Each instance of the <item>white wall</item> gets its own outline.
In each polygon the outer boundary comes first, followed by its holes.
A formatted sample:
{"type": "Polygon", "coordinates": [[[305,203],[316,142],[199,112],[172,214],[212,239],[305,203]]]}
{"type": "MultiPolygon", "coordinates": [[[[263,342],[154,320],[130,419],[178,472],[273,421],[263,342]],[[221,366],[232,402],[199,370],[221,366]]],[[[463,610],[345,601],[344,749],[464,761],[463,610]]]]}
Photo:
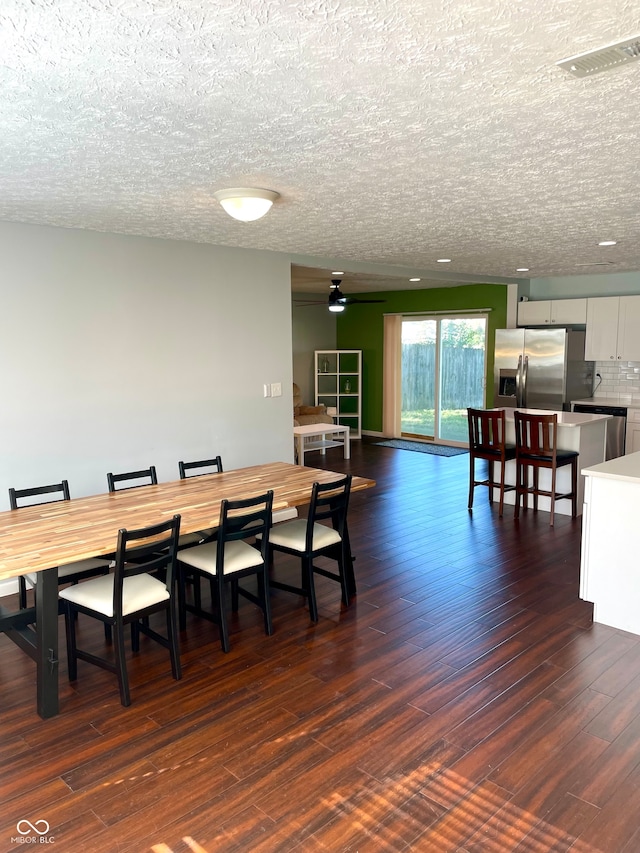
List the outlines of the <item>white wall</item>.
{"type": "Polygon", "coordinates": [[[314,405],[315,385],[314,356],[315,350],[336,348],[336,315],[328,311],[326,303],[326,294],[322,294],[317,297],[326,304],[310,306],[292,306],[292,339],[293,361],[293,379],[301,389],[302,399],[305,405],[314,405]]]}
{"type": "Polygon", "coordinates": [[[8,508],[7,490],[69,479],[72,497],[107,491],[106,474],[156,465],[160,481],[178,477],[177,461],[221,455],[226,469],[276,460],[292,461],[290,264],[288,258],[274,253],[0,222],[0,254],[2,261],[0,328],[0,432],[2,453],[0,467],[0,509],[8,508]],[[263,383],[282,382],[283,397],[264,399],[263,383]]]}
{"type": "Polygon", "coordinates": [[[526,294],[533,300],[540,300],[562,298],[591,297],[615,295],[640,294],[640,272],[629,272],[628,273],[590,274],[575,276],[539,278],[531,279],[529,289],[526,294]]]}

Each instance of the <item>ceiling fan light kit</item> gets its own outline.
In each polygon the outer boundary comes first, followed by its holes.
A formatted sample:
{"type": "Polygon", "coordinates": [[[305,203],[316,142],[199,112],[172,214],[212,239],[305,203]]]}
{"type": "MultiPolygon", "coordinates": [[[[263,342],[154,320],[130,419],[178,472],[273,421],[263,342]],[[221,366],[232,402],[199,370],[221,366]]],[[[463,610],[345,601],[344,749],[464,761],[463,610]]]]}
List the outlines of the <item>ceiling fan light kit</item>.
{"type": "Polygon", "coordinates": [[[226,212],[232,217],[243,222],[254,221],[264,216],[270,209],[273,203],[280,195],[276,191],[259,188],[229,188],[216,191],[214,195],[226,212]]]}
{"type": "Polygon", "coordinates": [[[331,279],[330,292],[328,302],[318,302],[314,301],[301,303],[301,307],[306,307],[316,305],[327,305],[329,311],[333,313],[340,313],[344,311],[346,306],[354,304],[381,303],[387,302],[383,299],[360,299],[356,297],[345,296],[340,289],[341,279],[331,279]]]}

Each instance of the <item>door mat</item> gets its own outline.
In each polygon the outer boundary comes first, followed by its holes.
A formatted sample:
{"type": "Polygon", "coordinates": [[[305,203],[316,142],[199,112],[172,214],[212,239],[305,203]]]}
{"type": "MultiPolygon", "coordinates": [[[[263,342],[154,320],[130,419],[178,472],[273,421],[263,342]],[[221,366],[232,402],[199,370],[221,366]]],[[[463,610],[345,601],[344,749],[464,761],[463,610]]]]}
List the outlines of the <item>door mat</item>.
{"type": "Polygon", "coordinates": [[[374,443],[378,446],[388,447],[419,452],[446,457],[450,457],[468,453],[467,449],[417,441],[404,440],[398,439],[392,439],[374,443]]]}

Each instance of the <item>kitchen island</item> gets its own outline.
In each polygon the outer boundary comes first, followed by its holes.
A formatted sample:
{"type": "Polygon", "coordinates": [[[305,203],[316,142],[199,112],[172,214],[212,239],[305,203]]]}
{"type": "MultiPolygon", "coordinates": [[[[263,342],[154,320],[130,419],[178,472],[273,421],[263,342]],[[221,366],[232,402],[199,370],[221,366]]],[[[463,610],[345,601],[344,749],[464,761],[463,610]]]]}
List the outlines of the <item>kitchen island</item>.
{"type": "MultiPolygon", "coordinates": [[[[605,443],[607,415],[593,415],[586,413],[564,412],[555,412],[558,417],[558,449],[575,450],[580,454],[578,462],[580,469],[596,465],[605,460],[605,443]]],[[[557,469],[557,491],[567,493],[570,489],[570,466],[557,469]]],[[[506,442],[515,444],[514,409],[505,409],[506,425],[506,442]]],[[[514,485],[516,481],[516,467],[514,461],[508,461],[505,471],[506,484],[514,485]]],[[[571,502],[567,500],[556,501],[555,513],[571,515],[571,502]]],[[[540,486],[545,489],[551,489],[551,473],[543,469],[540,473],[540,486]]],[[[578,515],[582,512],[584,488],[584,478],[578,477],[578,515]]],[[[549,511],[550,501],[549,497],[539,496],[539,509],[549,511]]],[[[533,414],[555,414],[551,411],[536,409],[517,409],[521,412],[533,414]]],[[[515,505],[515,491],[505,493],[505,504],[515,505]]],[[[498,490],[494,489],[493,500],[499,500],[498,490]]]]}
{"type": "Polygon", "coordinates": [[[580,598],[594,603],[594,621],[640,635],[640,564],[637,553],[638,537],[636,526],[640,517],[640,451],[608,461],[583,470],[585,485],[581,559],[580,598]]]}

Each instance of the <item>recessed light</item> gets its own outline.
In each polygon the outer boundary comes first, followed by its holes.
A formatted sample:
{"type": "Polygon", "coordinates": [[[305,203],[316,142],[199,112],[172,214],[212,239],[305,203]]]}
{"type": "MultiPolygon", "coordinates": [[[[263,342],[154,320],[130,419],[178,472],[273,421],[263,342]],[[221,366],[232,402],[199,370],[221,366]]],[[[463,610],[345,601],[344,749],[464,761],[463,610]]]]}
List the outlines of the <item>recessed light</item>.
{"type": "Polygon", "coordinates": [[[437,260],[438,263],[450,263],[451,261],[451,259],[446,258],[442,258],[437,260]]]}
{"type": "Polygon", "coordinates": [[[331,274],[335,276],[338,275],[344,275],[344,271],[333,271],[331,274]]]}
{"type": "Polygon", "coordinates": [[[613,246],[617,244],[617,241],[613,240],[603,240],[605,241],[601,241],[597,244],[600,246],[613,246]]]}
{"type": "Polygon", "coordinates": [[[529,268],[517,268],[516,271],[520,272],[524,272],[529,271],[529,268]]]}
{"type": "Polygon", "coordinates": [[[418,282],[422,280],[419,277],[409,278],[409,282],[418,282]]]}

